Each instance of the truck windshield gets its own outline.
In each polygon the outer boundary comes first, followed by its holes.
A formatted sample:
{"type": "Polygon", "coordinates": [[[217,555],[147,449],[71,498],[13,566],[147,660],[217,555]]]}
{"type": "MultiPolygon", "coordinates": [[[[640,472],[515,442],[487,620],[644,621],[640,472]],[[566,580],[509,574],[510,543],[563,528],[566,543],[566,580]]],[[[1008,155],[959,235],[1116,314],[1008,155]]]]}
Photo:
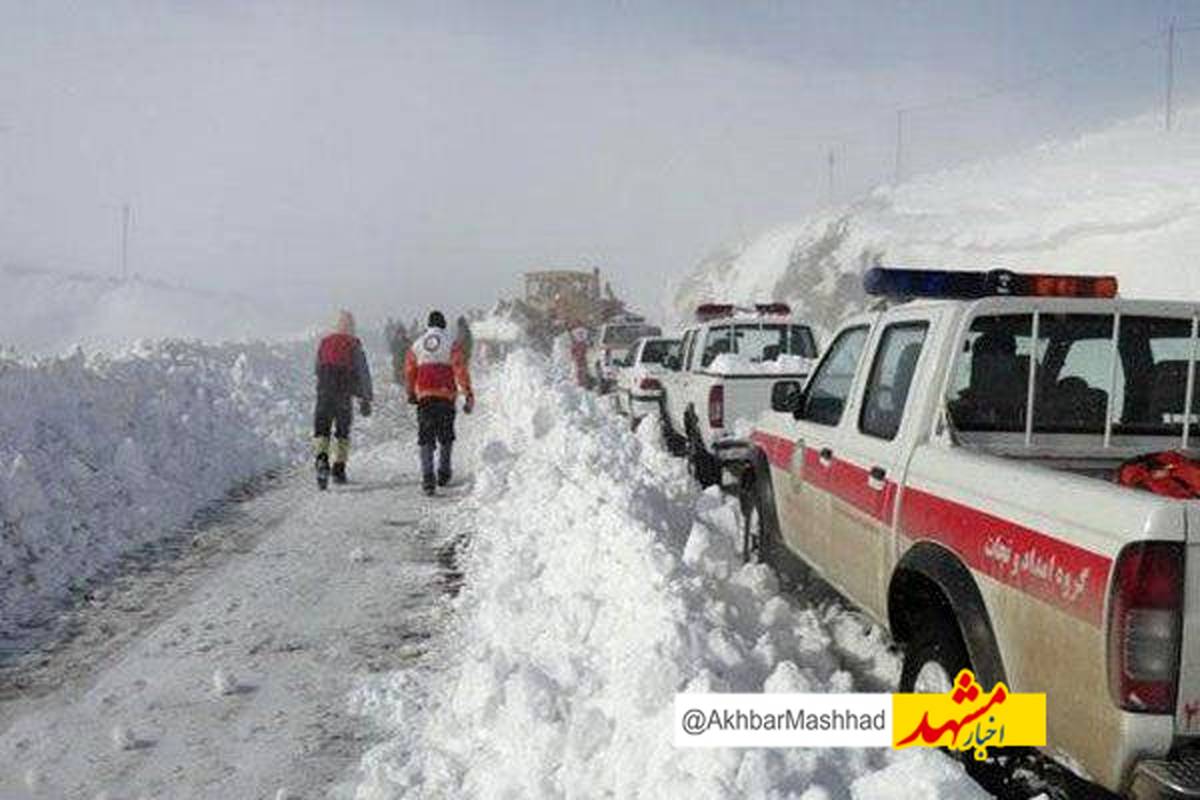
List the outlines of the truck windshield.
{"type": "Polygon", "coordinates": [[[656,336],[661,334],[661,330],[656,326],[637,324],[628,324],[626,325],[612,325],[606,326],[603,336],[602,345],[612,347],[628,347],[642,337],[656,336]]]}
{"type": "Polygon", "coordinates": [[[646,342],[643,346],[640,359],[642,363],[662,363],[667,355],[673,354],[677,352],[679,347],[679,341],[660,339],[653,339],[646,342]]]}
{"type": "MultiPolygon", "coordinates": [[[[976,317],[966,337],[947,399],[952,422],[958,430],[1045,433],[1085,433],[1151,436],[1180,436],[1183,432],[1192,348],[1193,322],[1186,318],[1092,314],[1038,313],[1018,314],[976,317]],[[1031,396],[1030,377],[1031,362],[1034,374],[1031,396]],[[1032,399],[1032,426],[1028,423],[1032,399]]],[[[1193,390],[1191,426],[1196,423],[1197,401],[1193,390]]]]}
{"type": "Polygon", "coordinates": [[[781,355],[791,355],[806,358],[815,358],[817,354],[814,340],[810,329],[804,325],[762,324],[748,323],[710,327],[706,338],[702,366],[707,366],[719,355],[725,353],[738,355],[752,363],[773,362],[781,355]]]}

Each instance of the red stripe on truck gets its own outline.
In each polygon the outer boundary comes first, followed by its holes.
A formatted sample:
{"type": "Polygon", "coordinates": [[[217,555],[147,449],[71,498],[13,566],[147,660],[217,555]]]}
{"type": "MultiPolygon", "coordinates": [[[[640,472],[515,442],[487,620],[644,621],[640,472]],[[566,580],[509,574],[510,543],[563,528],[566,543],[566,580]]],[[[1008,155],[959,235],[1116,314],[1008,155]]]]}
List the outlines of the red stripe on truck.
{"type": "MultiPolygon", "coordinates": [[[[969,568],[1052,605],[1094,626],[1102,625],[1111,559],[1105,556],[963,504],[909,486],[901,493],[899,531],[912,540],[929,540],[942,544],[956,553],[969,568]]],[[[822,489],[879,520],[881,526],[892,526],[897,485],[890,480],[879,492],[868,487],[868,471],[847,461],[834,459],[828,467],[821,464],[817,449],[805,448],[804,479],[814,487],[822,489]]],[[[750,438],[762,449],[771,465],[790,471],[794,441],[756,430],[750,438]]]]}
{"type": "Polygon", "coordinates": [[[795,446],[793,440],[756,430],[751,432],[750,440],[760,447],[770,464],[786,471],[790,469],[795,446]]]}
{"type": "Polygon", "coordinates": [[[828,466],[822,465],[818,449],[806,448],[805,457],[805,480],[817,487],[829,492],[859,510],[871,516],[883,524],[890,526],[893,520],[894,503],[897,486],[893,481],[885,481],[883,488],[876,490],[868,485],[869,471],[845,460],[833,459],[828,466]]]}
{"type": "Polygon", "coordinates": [[[933,540],[951,548],[971,568],[1061,609],[1075,617],[1096,626],[1102,625],[1107,583],[1112,562],[1109,558],[971,507],[906,486],[901,500],[900,529],[908,538],[933,540]]]}

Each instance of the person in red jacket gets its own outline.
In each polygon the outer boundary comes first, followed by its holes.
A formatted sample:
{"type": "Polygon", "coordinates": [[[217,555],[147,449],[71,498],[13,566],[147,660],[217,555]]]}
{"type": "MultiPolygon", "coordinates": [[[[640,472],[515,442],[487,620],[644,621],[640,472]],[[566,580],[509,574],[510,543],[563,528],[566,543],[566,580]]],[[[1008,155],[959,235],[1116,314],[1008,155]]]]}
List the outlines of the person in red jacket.
{"type": "Polygon", "coordinates": [[[373,393],[370,372],[361,342],[355,335],[354,315],[344,309],[338,316],[335,331],[325,336],[319,344],[316,361],[317,397],[314,415],[314,444],[318,488],[326,490],[331,474],[335,483],[346,483],[346,468],[350,447],[350,430],[353,416],[352,401],[354,396],[360,398],[360,411],[364,417],[370,416],[373,393]],[[330,433],[335,434],[331,466],[330,459],[330,433]]]}
{"type": "Polygon", "coordinates": [[[427,495],[434,495],[436,485],[445,486],[451,480],[451,450],[455,439],[454,426],[457,394],[465,394],[464,413],[471,413],[474,406],[474,396],[463,346],[447,333],[445,315],[435,310],[428,315],[428,330],[416,337],[405,358],[405,380],[409,403],[418,405],[418,439],[423,488],[427,495]],[[435,445],[437,450],[437,468],[435,477],[434,464],[435,445]]]}

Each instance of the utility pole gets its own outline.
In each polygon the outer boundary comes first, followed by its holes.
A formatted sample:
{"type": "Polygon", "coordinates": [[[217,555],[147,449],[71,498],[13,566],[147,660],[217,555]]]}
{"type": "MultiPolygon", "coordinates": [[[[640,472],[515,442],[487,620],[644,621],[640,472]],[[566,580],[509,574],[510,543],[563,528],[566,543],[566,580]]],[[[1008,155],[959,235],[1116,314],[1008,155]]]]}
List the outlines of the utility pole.
{"type": "Polygon", "coordinates": [[[898,109],[896,113],[896,133],[895,156],[895,175],[894,182],[898,184],[902,181],[903,160],[902,156],[903,150],[903,131],[904,109],[898,109]]]}
{"type": "Polygon", "coordinates": [[[128,250],[131,209],[130,205],[127,201],[123,206],[122,211],[122,254],[121,259],[122,273],[122,281],[127,282],[129,277],[128,268],[128,250]]]}
{"type": "Polygon", "coordinates": [[[828,201],[831,206],[834,202],[835,198],[835,156],[834,151],[831,147],[828,153],[828,201]]]}
{"type": "Polygon", "coordinates": [[[1168,25],[1167,48],[1165,110],[1165,130],[1169,132],[1172,128],[1175,48],[1176,21],[1173,17],[1168,25]]]}

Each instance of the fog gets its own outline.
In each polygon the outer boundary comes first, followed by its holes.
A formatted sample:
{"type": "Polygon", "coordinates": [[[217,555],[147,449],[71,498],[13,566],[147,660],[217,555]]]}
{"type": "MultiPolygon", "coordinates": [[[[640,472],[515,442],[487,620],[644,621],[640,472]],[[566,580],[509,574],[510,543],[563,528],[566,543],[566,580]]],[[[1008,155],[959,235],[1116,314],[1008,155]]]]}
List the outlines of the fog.
{"type": "MultiPolygon", "coordinates": [[[[641,3],[564,2],[524,3],[34,3],[0,1],[0,263],[114,275],[121,270],[121,207],[131,205],[130,270],[162,281],[247,294],[295,320],[345,304],[367,315],[482,304],[516,290],[522,269],[600,265],[617,290],[656,305],[665,284],[715,247],[830,202],[828,153],[835,154],[833,201],[845,202],[894,177],[895,109],[934,104],[907,116],[903,170],[906,176],[1061,135],[1161,104],[1163,54],[1157,44],[1138,45],[1183,9],[1169,2],[641,3]]],[[[1179,67],[1180,93],[1187,98],[1193,57],[1184,46],[1179,67]]]]}

